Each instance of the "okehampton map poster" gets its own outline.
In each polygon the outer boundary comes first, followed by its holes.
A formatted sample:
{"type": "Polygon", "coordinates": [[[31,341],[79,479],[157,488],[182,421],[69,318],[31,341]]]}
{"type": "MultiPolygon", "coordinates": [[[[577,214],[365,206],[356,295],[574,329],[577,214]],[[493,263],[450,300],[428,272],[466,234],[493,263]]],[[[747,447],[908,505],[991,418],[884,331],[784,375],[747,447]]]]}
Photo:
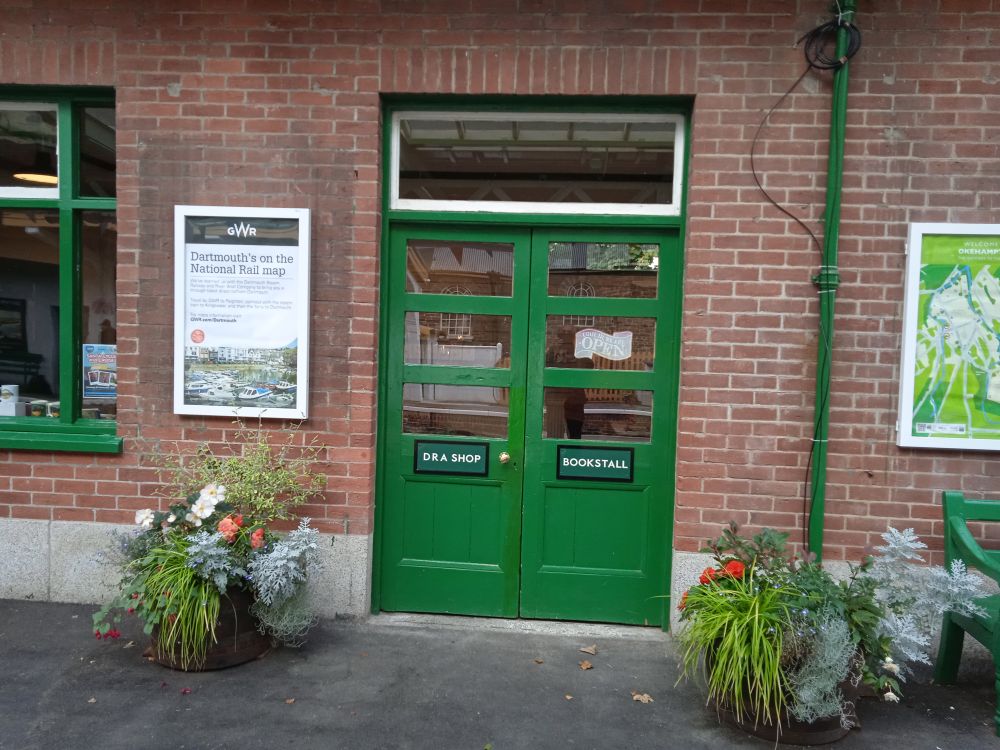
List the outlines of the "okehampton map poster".
{"type": "Polygon", "coordinates": [[[905,446],[984,450],[1000,450],[1000,224],[912,224],[909,231],[898,435],[898,445],[905,446]]]}
{"type": "Polygon", "coordinates": [[[174,413],[182,414],[302,419],[308,416],[310,217],[308,209],[274,209],[237,207],[175,206],[174,413]]]}

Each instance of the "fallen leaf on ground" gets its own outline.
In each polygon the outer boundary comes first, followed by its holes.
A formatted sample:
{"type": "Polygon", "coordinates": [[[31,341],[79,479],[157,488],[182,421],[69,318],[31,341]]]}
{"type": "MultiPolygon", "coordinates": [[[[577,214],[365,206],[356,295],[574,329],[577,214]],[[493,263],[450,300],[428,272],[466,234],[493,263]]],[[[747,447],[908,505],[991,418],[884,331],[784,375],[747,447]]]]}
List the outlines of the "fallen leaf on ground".
{"type": "Polygon", "coordinates": [[[135,645],[134,641],[128,641],[122,648],[127,649],[135,646],[135,645]]]}
{"type": "Polygon", "coordinates": [[[564,696],[567,701],[569,701],[573,700],[573,696],[571,694],[567,694],[564,696]]]}
{"type": "Polygon", "coordinates": [[[192,689],[188,687],[185,687],[180,689],[180,693],[184,695],[189,695],[192,691],[192,689]]]}
{"type": "Polygon", "coordinates": [[[633,701],[640,702],[644,704],[648,704],[654,702],[654,699],[647,693],[640,693],[634,690],[631,693],[633,701]]]}
{"type": "Polygon", "coordinates": [[[91,697],[87,702],[92,704],[97,702],[97,700],[95,697],[91,697]]]}
{"type": "Polygon", "coordinates": [[[536,658],[533,660],[536,664],[540,664],[544,663],[544,660],[540,658],[536,658]]]}
{"type": "Polygon", "coordinates": [[[580,652],[585,653],[592,655],[597,655],[598,651],[596,644],[587,647],[583,647],[579,649],[580,652]]]}
{"type": "Polygon", "coordinates": [[[296,699],[294,698],[289,698],[285,700],[285,703],[291,705],[289,704],[294,704],[296,699]]]}
{"type": "Polygon", "coordinates": [[[589,670],[593,668],[592,663],[588,660],[584,660],[578,663],[581,670],[589,670]]]}

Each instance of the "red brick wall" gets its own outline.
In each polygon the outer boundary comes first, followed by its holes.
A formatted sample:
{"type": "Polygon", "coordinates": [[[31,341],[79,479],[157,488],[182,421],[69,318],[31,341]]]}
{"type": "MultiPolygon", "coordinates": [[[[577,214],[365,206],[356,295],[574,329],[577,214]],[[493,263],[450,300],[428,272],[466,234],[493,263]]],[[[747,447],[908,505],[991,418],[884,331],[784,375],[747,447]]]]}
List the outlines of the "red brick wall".
{"type": "MultiPolygon", "coordinates": [[[[497,15],[475,0],[260,1],[7,0],[0,28],[0,83],[114,85],[118,95],[120,431],[130,439],[122,457],[0,452],[0,516],[125,521],[148,503],[155,474],[138,464],[136,439],[194,444],[223,439],[229,420],[171,415],[172,206],[176,203],[309,207],[314,212],[311,435],[329,444],[330,491],[309,513],[329,531],[370,532],[372,519],[379,219],[379,93],[665,94],[695,96],[690,182],[675,533],[676,548],[694,550],[727,519],[799,529],[812,417],[817,328],[814,274],[820,259],[808,236],[762,199],[749,173],[749,148],[761,117],[805,67],[794,40],[828,17],[826,0],[771,4],[745,0],[519,0],[516,11],[497,15]]],[[[861,0],[857,22],[866,37],[851,74],[831,414],[827,556],[855,556],[891,522],[937,536],[938,488],[993,493],[1000,464],[991,454],[897,449],[894,445],[905,232],[912,221],[998,221],[1000,206],[1000,3],[994,0],[861,0]]],[[[830,97],[829,74],[811,74],[775,115],[760,139],[757,164],[770,191],[821,234],[830,97]]]]}

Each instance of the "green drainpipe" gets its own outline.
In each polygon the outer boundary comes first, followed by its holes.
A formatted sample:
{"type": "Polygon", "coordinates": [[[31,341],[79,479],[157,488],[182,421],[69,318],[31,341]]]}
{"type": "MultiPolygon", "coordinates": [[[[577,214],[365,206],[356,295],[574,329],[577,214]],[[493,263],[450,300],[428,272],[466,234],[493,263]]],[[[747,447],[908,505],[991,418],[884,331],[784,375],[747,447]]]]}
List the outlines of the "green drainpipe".
{"type": "MultiPolygon", "coordinates": [[[[834,74],[832,102],[822,265],[813,280],[819,289],[820,312],[814,429],[815,444],[812,464],[808,540],[808,547],[818,560],[822,559],[829,424],[829,408],[835,299],[840,280],[838,269],[838,247],[849,69],[849,63],[845,62],[834,74]]],[[[837,32],[836,55],[843,59],[848,49],[848,31],[841,27],[837,32]]],[[[840,0],[844,21],[853,22],[856,9],[856,0],[840,0]]]]}

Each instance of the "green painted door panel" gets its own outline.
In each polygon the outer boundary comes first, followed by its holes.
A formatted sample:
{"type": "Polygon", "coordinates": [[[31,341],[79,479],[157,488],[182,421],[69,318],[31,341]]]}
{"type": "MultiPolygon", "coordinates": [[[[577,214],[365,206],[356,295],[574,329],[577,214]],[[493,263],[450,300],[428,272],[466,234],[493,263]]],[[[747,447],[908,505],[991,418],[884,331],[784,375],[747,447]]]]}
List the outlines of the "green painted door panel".
{"type": "Polygon", "coordinates": [[[675,437],[681,265],[677,230],[636,231],[546,228],[542,230],[393,226],[389,245],[388,358],[381,371],[387,385],[382,408],[383,445],[379,502],[381,506],[381,609],[598,621],[656,625],[666,622],[675,437]]]}
{"type": "Polygon", "coordinates": [[[673,469],[680,265],[675,233],[545,229],[533,233],[525,446],[528,456],[524,476],[520,615],[529,617],[660,625],[666,621],[673,491],[673,469]],[[560,446],[563,460],[576,459],[578,467],[560,466],[560,446]]]}
{"type": "Polygon", "coordinates": [[[387,267],[390,294],[384,309],[389,318],[389,357],[381,375],[387,379],[387,396],[383,404],[385,436],[382,473],[382,608],[391,611],[414,611],[514,617],[518,615],[525,364],[523,354],[527,334],[529,233],[509,229],[500,233],[435,227],[401,227],[393,230],[387,267]],[[483,475],[469,474],[471,461],[463,463],[460,458],[484,456],[486,464],[483,475]],[[506,452],[519,458],[502,464],[499,456],[506,452]]]}

